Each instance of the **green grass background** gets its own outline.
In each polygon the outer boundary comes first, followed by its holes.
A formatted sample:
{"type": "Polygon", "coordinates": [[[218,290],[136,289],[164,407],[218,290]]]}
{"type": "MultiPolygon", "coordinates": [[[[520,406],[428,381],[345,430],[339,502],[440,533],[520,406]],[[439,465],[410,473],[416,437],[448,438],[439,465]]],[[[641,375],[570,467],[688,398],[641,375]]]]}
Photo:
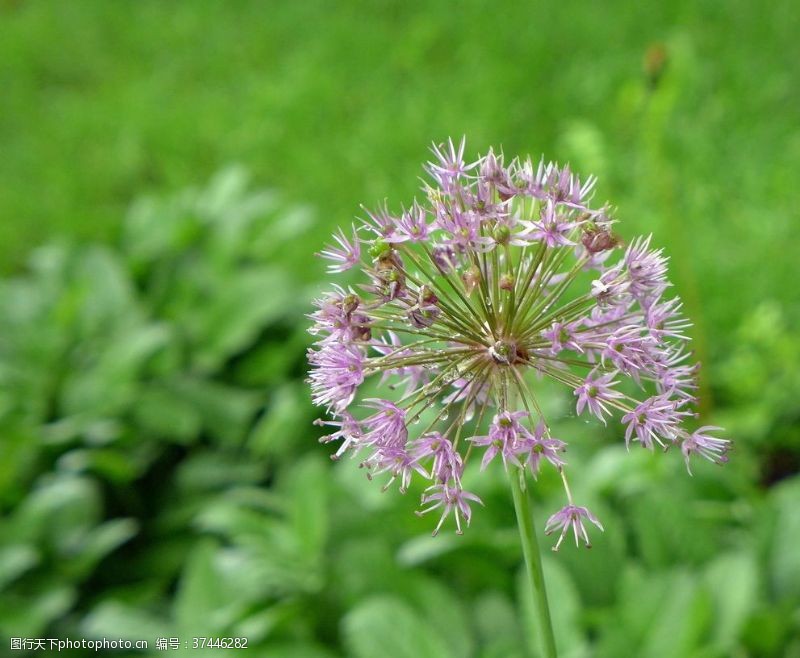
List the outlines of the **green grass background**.
{"type": "MultiPolygon", "coordinates": [[[[413,199],[430,142],[466,135],[470,156],[491,147],[563,161],[600,177],[597,195],[617,206],[623,238],[649,232],[671,257],[674,284],[694,322],[694,347],[703,364],[704,420],[726,425],[738,446],[727,469],[704,468],[690,481],[672,456],[618,458],[618,432],[564,425],[596,448],[577,452],[577,465],[611,522],[590,558],[576,552],[549,562],[565,610],[557,622],[569,656],[636,656],[800,656],[800,525],[800,437],[797,254],[800,250],[800,11],[793,2],[534,3],[432,2],[138,2],[1,0],[0,5],[0,271],[4,272],[0,349],[3,545],[0,555],[0,636],[11,636],[24,616],[41,620],[30,631],[53,633],[250,633],[257,656],[452,656],[536,655],[534,634],[518,627],[520,605],[513,574],[520,564],[500,472],[486,485],[491,502],[464,545],[420,541],[427,528],[410,514],[414,501],[379,495],[344,464],[331,467],[317,444],[303,382],[307,301],[321,286],[323,266],[313,256],[333,229],[386,198],[394,208],[413,199]],[[63,519],[64,486],[78,497],[60,536],[47,535],[36,505],[63,519]],[[249,212],[259,229],[234,241],[224,227],[249,212]],[[229,164],[251,172],[250,188],[235,174],[203,186],[229,164]],[[97,366],[97,381],[75,383],[70,373],[97,366]],[[245,585],[253,568],[260,586],[238,596],[245,585]],[[122,330],[132,324],[143,329],[135,341],[122,330]],[[280,201],[266,201],[262,188],[277,191],[280,201]],[[300,474],[314,481],[297,491],[300,474]],[[247,569],[236,577],[235,556],[247,569]]],[[[556,506],[557,486],[543,482],[539,516],[556,506]]]]}

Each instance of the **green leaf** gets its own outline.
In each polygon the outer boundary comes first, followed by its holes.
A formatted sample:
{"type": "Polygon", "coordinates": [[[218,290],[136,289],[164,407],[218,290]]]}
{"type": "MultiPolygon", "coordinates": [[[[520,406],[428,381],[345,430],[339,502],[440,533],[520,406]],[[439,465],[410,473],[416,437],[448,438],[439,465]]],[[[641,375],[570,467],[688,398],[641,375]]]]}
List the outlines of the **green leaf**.
{"type": "Polygon", "coordinates": [[[336,654],[325,648],[315,644],[303,642],[281,645],[273,645],[259,653],[260,658],[338,658],[336,654]]]}
{"type": "Polygon", "coordinates": [[[19,637],[44,637],[43,633],[49,624],[68,612],[77,598],[77,593],[73,587],[43,583],[40,592],[32,596],[21,597],[9,595],[0,596],[0,635],[19,637]]]}
{"type": "Polygon", "coordinates": [[[287,456],[303,439],[307,440],[313,430],[308,412],[308,390],[298,383],[287,383],[278,387],[270,396],[267,411],[254,428],[248,439],[248,446],[256,455],[287,456]]]}
{"type": "Polygon", "coordinates": [[[169,380],[164,384],[172,394],[196,410],[200,414],[203,424],[216,439],[228,443],[238,443],[243,437],[248,425],[259,406],[261,395],[258,393],[240,389],[213,381],[196,377],[183,376],[169,380]]]}
{"type": "Polygon", "coordinates": [[[147,432],[181,443],[188,443],[197,437],[202,426],[202,416],[200,411],[180,394],[158,382],[155,382],[141,391],[133,411],[136,422],[147,432]]]}
{"type": "Polygon", "coordinates": [[[474,608],[474,621],[483,651],[481,658],[520,657],[528,655],[523,649],[522,634],[518,623],[519,615],[518,611],[504,594],[497,592],[488,592],[483,594],[476,600],[474,608]]]}
{"type": "Polygon", "coordinates": [[[188,637],[201,635],[212,636],[224,632],[230,622],[238,616],[231,609],[230,593],[223,578],[218,565],[219,550],[215,541],[204,540],[196,543],[189,556],[180,580],[173,604],[174,617],[182,634],[188,637]]]}
{"type": "Polygon", "coordinates": [[[13,535],[16,539],[49,544],[62,552],[71,553],[83,540],[87,532],[100,519],[101,505],[98,489],[93,482],[87,478],[60,475],[48,479],[33,491],[20,506],[16,508],[13,519],[13,535]]]}
{"type": "Polygon", "coordinates": [[[337,593],[347,607],[355,604],[377,591],[393,591],[405,571],[399,570],[383,533],[356,533],[341,540],[337,547],[337,559],[330,564],[333,571],[332,580],[336,585],[337,593]],[[358,564],[358,569],[352,566],[358,564]]]}
{"type": "Polygon", "coordinates": [[[276,628],[283,626],[290,626],[296,631],[300,625],[304,630],[313,624],[313,616],[309,615],[303,600],[293,600],[289,599],[284,602],[275,603],[265,608],[261,607],[255,612],[238,620],[233,627],[231,633],[235,637],[246,637],[254,644],[260,644],[274,632],[276,628]]]}
{"type": "Polygon", "coordinates": [[[17,422],[10,422],[6,419],[2,427],[2,459],[0,459],[0,508],[7,509],[10,503],[15,504],[28,493],[28,479],[35,470],[37,465],[36,461],[41,447],[40,436],[36,429],[23,421],[17,422]]]}
{"type": "Polygon", "coordinates": [[[616,658],[620,656],[635,655],[642,658],[684,658],[691,656],[708,634],[711,618],[711,600],[696,574],[684,569],[656,573],[646,571],[638,567],[629,566],[621,572],[619,600],[617,607],[600,626],[601,636],[597,646],[597,658],[616,658]]]}
{"type": "Polygon", "coordinates": [[[300,462],[283,477],[288,481],[289,497],[289,520],[293,528],[301,550],[310,561],[319,560],[328,535],[328,511],[330,466],[324,463],[321,455],[311,455],[300,462]]]}
{"type": "Polygon", "coordinates": [[[788,613],[786,606],[771,606],[758,609],[749,619],[742,633],[743,643],[750,655],[768,658],[788,658],[789,654],[785,652],[787,641],[792,635],[796,635],[796,631],[792,628],[795,624],[788,613]]]}
{"type": "Polygon", "coordinates": [[[411,538],[401,545],[398,551],[397,558],[399,564],[410,567],[418,566],[447,554],[464,546],[464,542],[460,536],[442,535],[433,536],[427,534],[411,538]]]}
{"type": "Polygon", "coordinates": [[[475,646],[475,638],[465,608],[449,589],[434,579],[412,572],[405,578],[400,587],[407,600],[413,604],[417,612],[438,631],[446,642],[454,658],[469,658],[473,653],[475,646]]]}
{"type": "Polygon", "coordinates": [[[174,628],[170,628],[170,624],[138,607],[112,599],[105,599],[94,608],[85,616],[80,625],[81,631],[86,637],[120,637],[124,639],[135,640],[148,639],[152,643],[156,637],[168,637],[174,633],[174,628]]]}
{"type": "MultiPolygon", "coordinates": [[[[581,612],[581,604],[578,592],[569,574],[559,561],[546,555],[543,560],[543,567],[554,633],[559,654],[565,658],[575,658],[588,656],[588,648],[581,630],[580,616],[581,612]]],[[[539,623],[539,617],[536,613],[526,571],[523,566],[518,575],[517,586],[520,594],[521,606],[526,624],[527,643],[533,656],[544,656],[541,639],[543,631],[539,623]]]]}
{"type": "Polygon", "coordinates": [[[38,564],[40,560],[40,554],[34,547],[28,544],[10,544],[5,546],[0,547],[0,592],[7,585],[38,564]]]}
{"type": "Polygon", "coordinates": [[[779,598],[791,598],[795,602],[800,601],[800,515],[797,511],[800,507],[800,477],[796,477],[781,483],[773,489],[772,495],[777,514],[770,558],[770,571],[772,587],[779,598]]]}
{"type": "Polygon", "coordinates": [[[379,655],[383,658],[455,658],[455,655],[442,635],[413,611],[409,605],[395,598],[387,596],[378,596],[364,600],[341,620],[344,644],[351,658],[374,658],[379,655]]]}
{"type": "Polygon", "coordinates": [[[225,360],[248,347],[265,327],[276,319],[286,314],[294,299],[292,286],[282,271],[272,267],[252,266],[240,268],[226,280],[205,304],[198,305],[192,314],[191,327],[196,346],[192,354],[194,363],[203,372],[213,371],[221,366],[225,360]]]}
{"type": "Polygon", "coordinates": [[[759,578],[757,561],[749,551],[722,554],[707,566],[705,578],[714,605],[715,613],[712,635],[714,643],[720,647],[729,651],[736,645],[740,634],[748,617],[758,604],[759,578]]]}
{"type": "Polygon", "coordinates": [[[661,480],[661,486],[669,488],[670,496],[666,498],[658,489],[652,488],[630,499],[631,522],[641,553],[648,566],[661,568],[709,559],[717,553],[718,520],[705,518],[695,512],[699,507],[697,496],[691,488],[691,483],[683,473],[679,477],[661,480]]]}
{"type": "Polygon", "coordinates": [[[695,575],[679,571],[671,575],[665,598],[659,604],[659,609],[642,649],[642,655],[648,658],[685,658],[698,646],[709,624],[710,612],[710,602],[707,593],[699,588],[695,575]]]}
{"type": "Polygon", "coordinates": [[[120,518],[110,520],[94,528],[86,534],[79,549],[75,563],[72,567],[74,573],[84,576],[102,559],[121,545],[135,536],[138,530],[138,523],[133,519],[120,518]]]}
{"type": "Polygon", "coordinates": [[[74,305],[80,336],[95,335],[96,332],[105,332],[114,327],[123,327],[126,321],[138,315],[134,289],[127,271],[118,253],[104,246],[90,245],[75,250],[72,255],[69,285],[70,300],[74,305]]]}
{"type": "Polygon", "coordinates": [[[244,485],[248,483],[257,483],[265,478],[267,471],[266,465],[256,460],[249,459],[244,455],[240,457],[229,453],[216,450],[205,450],[196,452],[182,461],[178,468],[175,478],[176,483],[181,489],[191,493],[202,491],[209,491],[223,489],[229,489],[230,495],[235,495],[240,489],[231,487],[244,485]]]}
{"type": "Polygon", "coordinates": [[[63,455],[58,461],[59,468],[76,474],[90,472],[113,483],[121,483],[126,484],[141,476],[148,463],[146,450],[137,451],[117,449],[92,448],[71,450],[63,455]]]}
{"type": "Polygon", "coordinates": [[[81,345],[78,351],[83,353],[75,367],[65,374],[60,402],[64,415],[88,414],[94,417],[119,415],[135,401],[139,388],[139,382],[146,362],[155,352],[167,344],[169,337],[165,327],[157,325],[134,325],[127,326],[81,345]]]}

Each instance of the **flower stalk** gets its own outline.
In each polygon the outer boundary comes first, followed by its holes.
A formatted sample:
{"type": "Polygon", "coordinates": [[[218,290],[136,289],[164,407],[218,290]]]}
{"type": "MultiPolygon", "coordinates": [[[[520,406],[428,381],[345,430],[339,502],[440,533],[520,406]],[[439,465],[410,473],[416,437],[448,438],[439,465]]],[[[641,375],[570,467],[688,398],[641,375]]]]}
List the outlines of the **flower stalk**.
{"type": "Polygon", "coordinates": [[[546,588],[539,546],[535,530],[527,489],[525,485],[525,471],[521,469],[512,469],[509,476],[519,532],[526,566],[527,582],[538,623],[536,625],[541,635],[541,643],[545,658],[557,658],[557,652],[546,588]]]}

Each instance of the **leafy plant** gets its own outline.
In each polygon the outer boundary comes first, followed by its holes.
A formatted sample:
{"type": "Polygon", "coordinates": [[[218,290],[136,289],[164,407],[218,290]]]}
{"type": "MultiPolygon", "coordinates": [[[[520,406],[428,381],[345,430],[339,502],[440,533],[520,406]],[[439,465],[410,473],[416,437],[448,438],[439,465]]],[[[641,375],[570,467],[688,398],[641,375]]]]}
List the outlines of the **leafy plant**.
{"type": "MultiPolygon", "coordinates": [[[[311,231],[314,219],[268,193],[249,190],[243,171],[224,171],[206,187],[134,205],[117,245],[49,245],[32,254],[26,273],[0,281],[0,633],[5,637],[121,637],[150,640],[195,634],[241,635],[268,658],[356,656],[451,655],[457,658],[532,657],[531,631],[516,622],[525,600],[518,586],[521,562],[502,469],[490,465],[476,490],[487,504],[467,536],[430,538],[428,526],[410,514],[420,490],[392,498],[364,485],[352,463],[335,464],[321,457],[312,437],[314,417],[303,384],[306,306],[313,295],[294,278],[294,255],[280,246],[311,231]]],[[[751,431],[750,417],[789,418],[793,408],[778,366],[792,355],[790,317],[767,328],[743,328],[739,348],[719,363],[718,416],[740,441],[724,474],[708,464],[688,480],[678,460],[652,458],[647,451],[629,453],[574,417],[559,429],[579,439],[569,461],[587,475],[576,492],[603,516],[606,532],[588,553],[564,547],[556,564],[546,562],[556,609],[554,622],[564,656],[790,657],[798,654],[797,505],[800,479],[787,474],[773,486],[763,487],[755,445],[770,445],[769,433],[791,431],[785,421],[769,420],[762,444],[751,431]],[[759,377],[765,398],[740,396],[736,383],[743,373],[759,377]]],[[[559,504],[559,482],[542,475],[534,504],[538,514],[559,504]]],[[[541,405],[560,416],[565,399],[545,391],[541,405]]]]}

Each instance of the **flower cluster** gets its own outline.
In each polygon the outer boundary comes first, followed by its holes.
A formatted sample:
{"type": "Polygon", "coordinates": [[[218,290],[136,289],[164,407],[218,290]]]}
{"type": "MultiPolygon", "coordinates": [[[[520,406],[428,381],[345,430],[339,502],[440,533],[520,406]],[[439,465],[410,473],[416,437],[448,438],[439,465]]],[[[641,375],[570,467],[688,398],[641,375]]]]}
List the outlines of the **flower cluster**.
{"type": "Polygon", "coordinates": [[[651,449],[678,446],[688,466],[693,455],[724,463],[730,442],[711,435],[720,428],[706,426],[692,432],[683,427],[695,414],[697,365],[689,362],[687,323],[678,298],[668,297],[667,258],[645,237],[623,246],[612,230],[611,208],[589,205],[595,178],[581,179],[567,167],[516,159],[509,163],[492,151],[470,164],[464,160],[464,141],[433,148],[434,159],[425,166],[432,182],[424,184],[425,200],[393,215],[385,206],[371,212],[348,232],[340,231],[320,255],[330,262],[328,272],[337,273],[359,266],[367,279],[356,289],[337,286],[316,304],[311,332],[318,338],[309,353],[313,402],[326,408],[333,420],[319,421],[336,429],[322,440],[341,442],[333,457],[357,454],[371,477],[382,476],[405,492],[414,476],[427,480],[419,514],[437,511],[440,516],[434,535],[452,514],[459,534],[471,518],[471,504],[481,501],[462,486],[462,475],[472,453],[482,451],[481,469],[498,456],[506,468],[527,469],[535,477],[544,466],[559,470],[569,503],[547,521],[546,531],[562,530],[556,549],[569,530],[589,544],[585,520],[603,529],[587,508],[575,506],[566,478],[563,441],[552,437],[530,380],[531,373],[563,383],[575,396],[576,411],[604,422],[617,415],[625,427],[625,441],[651,449]],[[377,373],[394,396],[361,401],[357,418],[350,412],[364,379],[377,373]]]}

